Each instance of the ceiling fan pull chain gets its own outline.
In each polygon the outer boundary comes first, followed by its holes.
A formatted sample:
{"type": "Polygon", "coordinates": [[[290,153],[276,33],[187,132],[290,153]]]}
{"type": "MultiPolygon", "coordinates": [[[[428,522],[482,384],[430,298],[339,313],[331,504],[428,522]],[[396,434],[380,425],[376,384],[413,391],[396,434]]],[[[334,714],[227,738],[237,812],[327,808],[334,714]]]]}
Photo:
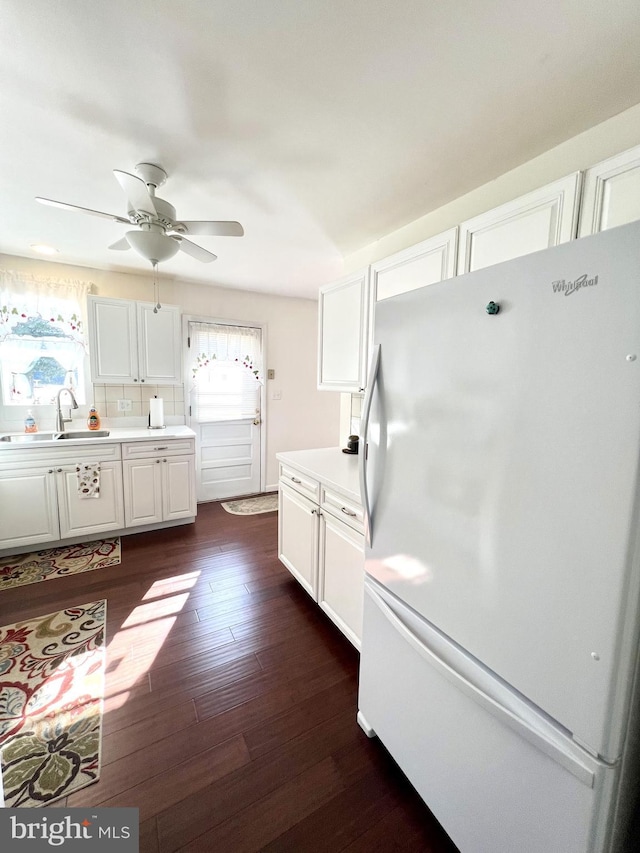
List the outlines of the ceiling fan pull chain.
{"type": "Polygon", "coordinates": [[[157,278],[157,262],[153,263],[152,261],[153,271],[154,299],[156,304],[153,309],[154,313],[158,313],[158,310],[162,308],[159,299],[159,284],[157,278]]]}

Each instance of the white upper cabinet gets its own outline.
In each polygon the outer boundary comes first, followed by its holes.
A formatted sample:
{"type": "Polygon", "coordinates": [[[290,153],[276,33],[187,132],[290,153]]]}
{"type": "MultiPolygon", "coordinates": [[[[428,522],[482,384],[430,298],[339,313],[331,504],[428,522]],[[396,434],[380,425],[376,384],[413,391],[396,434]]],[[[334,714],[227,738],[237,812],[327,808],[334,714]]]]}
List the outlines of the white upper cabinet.
{"type": "Polygon", "coordinates": [[[370,276],[369,345],[373,343],[373,331],[375,312],[375,305],[378,301],[453,277],[456,270],[456,255],[458,228],[455,227],[372,264],[370,276]]]}
{"type": "Polygon", "coordinates": [[[450,278],[455,275],[456,260],[457,226],[377,262],[371,264],[371,299],[372,303],[450,278]]]}
{"type": "Polygon", "coordinates": [[[181,369],[181,327],[179,306],[163,306],[154,314],[154,304],[136,303],[138,339],[138,359],[139,379],[154,384],[178,384],[182,382],[181,369]]]}
{"type": "Polygon", "coordinates": [[[348,392],[364,391],[366,379],[368,334],[369,267],[319,289],[318,389],[348,392]]]}
{"type": "Polygon", "coordinates": [[[640,145],[593,166],[585,172],[583,199],[581,210],[579,232],[580,237],[586,236],[640,219],[640,145]]]}
{"type": "Polygon", "coordinates": [[[88,301],[89,338],[92,382],[97,383],[126,384],[145,382],[153,384],[180,384],[182,380],[181,371],[180,310],[178,306],[164,306],[154,314],[154,304],[89,296],[88,301]]]}
{"type": "Polygon", "coordinates": [[[464,222],[460,226],[457,273],[461,274],[479,269],[566,242],[576,237],[581,184],[581,172],[576,172],[564,178],[464,222]]]}

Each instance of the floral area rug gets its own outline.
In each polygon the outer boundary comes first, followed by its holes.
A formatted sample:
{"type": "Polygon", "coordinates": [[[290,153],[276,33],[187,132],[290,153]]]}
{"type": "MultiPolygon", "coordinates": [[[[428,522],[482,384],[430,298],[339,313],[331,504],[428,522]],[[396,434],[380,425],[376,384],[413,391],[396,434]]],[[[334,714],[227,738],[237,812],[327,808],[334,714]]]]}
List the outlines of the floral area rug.
{"type": "Polygon", "coordinates": [[[65,576],[118,564],[121,562],[121,545],[119,537],[60,547],[32,553],[0,558],[0,590],[65,576]]]}
{"type": "Polygon", "coordinates": [[[35,619],[0,628],[0,774],[6,807],[29,807],[42,806],[96,781],[100,771],[100,749],[105,656],[104,639],[106,600],[76,606],[35,619]]]}
{"type": "Polygon", "coordinates": [[[275,511],[278,509],[278,497],[277,493],[273,493],[267,495],[237,500],[229,502],[222,502],[222,506],[228,513],[239,515],[250,515],[275,511]]]}

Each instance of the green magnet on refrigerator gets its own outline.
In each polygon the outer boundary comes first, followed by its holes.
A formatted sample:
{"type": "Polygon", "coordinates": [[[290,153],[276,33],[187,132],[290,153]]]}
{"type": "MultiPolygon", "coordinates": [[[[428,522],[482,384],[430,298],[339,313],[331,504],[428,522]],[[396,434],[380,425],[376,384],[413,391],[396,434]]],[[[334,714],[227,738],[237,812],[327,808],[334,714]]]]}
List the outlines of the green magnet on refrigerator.
{"type": "Polygon", "coordinates": [[[499,304],[491,300],[486,307],[486,312],[490,315],[495,315],[499,313],[500,309],[499,304]]]}

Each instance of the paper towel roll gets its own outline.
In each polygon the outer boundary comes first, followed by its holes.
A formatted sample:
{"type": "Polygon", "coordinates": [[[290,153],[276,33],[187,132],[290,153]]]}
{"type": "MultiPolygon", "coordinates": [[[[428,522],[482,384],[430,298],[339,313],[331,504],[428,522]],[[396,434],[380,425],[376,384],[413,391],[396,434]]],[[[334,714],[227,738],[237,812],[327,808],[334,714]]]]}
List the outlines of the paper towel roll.
{"type": "Polygon", "coordinates": [[[163,398],[153,397],[155,398],[150,399],[150,428],[164,428],[163,398]]]}

